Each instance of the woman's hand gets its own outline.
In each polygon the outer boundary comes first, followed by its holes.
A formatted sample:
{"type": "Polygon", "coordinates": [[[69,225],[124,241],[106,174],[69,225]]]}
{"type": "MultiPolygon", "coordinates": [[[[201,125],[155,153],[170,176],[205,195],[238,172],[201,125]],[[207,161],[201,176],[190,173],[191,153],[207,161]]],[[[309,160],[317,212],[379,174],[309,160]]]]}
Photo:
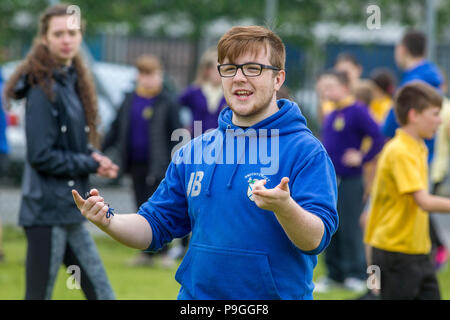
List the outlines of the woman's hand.
{"type": "Polygon", "coordinates": [[[118,173],[119,167],[115,164],[106,156],[100,154],[94,151],[91,155],[100,165],[98,169],[97,170],[97,175],[104,177],[113,179],[117,177],[118,173]]]}

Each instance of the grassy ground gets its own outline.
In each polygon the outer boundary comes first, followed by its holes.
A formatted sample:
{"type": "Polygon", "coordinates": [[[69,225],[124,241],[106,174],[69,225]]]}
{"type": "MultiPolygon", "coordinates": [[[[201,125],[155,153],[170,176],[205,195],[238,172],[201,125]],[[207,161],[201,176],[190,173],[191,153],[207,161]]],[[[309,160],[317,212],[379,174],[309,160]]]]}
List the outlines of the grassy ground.
{"type": "MultiPolygon", "coordinates": [[[[179,286],[174,277],[178,265],[168,269],[163,268],[159,260],[154,267],[130,267],[125,264],[136,255],[139,251],[127,248],[106,237],[96,237],[95,239],[109,278],[117,298],[122,300],[133,299],[137,300],[144,299],[156,299],[169,300],[176,299],[179,286]]],[[[0,264],[0,300],[23,299],[24,295],[24,288],[25,272],[24,265],[25,261],[26,243],[22,230],[14,227],[6,227],[4,231],[4,246],[6,261],[0,264]]],[[[66,282],[70,275],[66,273],[65,267],[61,267],[54,289],[53,298],[61,300],[85,299],[81,290],[71,290],[67,288],[66,282]]],[[[315,299],[322,299],[339,300],[356,298],[357,294],[345,290],[335,289],[326,294],[315,294],[315,299]]],[[[450,299],[450,268],[447,267],[438,274],[443,299],[450,299]]],[[[315,279],[324,274],[324,267],[320,256],[319,262],[314,274],[315,279]]]]}

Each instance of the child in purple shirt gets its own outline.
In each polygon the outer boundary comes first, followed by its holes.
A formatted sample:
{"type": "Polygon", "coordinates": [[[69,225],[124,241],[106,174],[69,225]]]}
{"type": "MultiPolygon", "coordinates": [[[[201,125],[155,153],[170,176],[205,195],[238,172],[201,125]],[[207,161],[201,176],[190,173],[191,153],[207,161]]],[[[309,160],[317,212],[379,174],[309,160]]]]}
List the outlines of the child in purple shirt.
{"type": "Polygon", "coordinates": [[[317,283],[317,291],[324,291],[330,284],[339,283],[351,289],[359,291],[365,289],[366,268],[362,238],[362,230],[359,224],[359,218],[363,210],[363,195],[364,191],[363,180],[363,165],[373,159],[382,150],[384,139],[378,125],[369,113],[368,106],[361,102],[356,101],[350,93],[350,88],[347,74],[336,71],[327,71],[319,77],[321,93],[328,100],[334,102],[337,108],[324,119],[322,130],[322,141],[334,165],[338,181],[338,210],[340,218],[340,225],[325,254],[325,260],[328,271],[328,277],[317,283]],[[369,136],[372,140],[372,145],[366,153],[361,152],[361,145],[363,138],[369,136]]]}

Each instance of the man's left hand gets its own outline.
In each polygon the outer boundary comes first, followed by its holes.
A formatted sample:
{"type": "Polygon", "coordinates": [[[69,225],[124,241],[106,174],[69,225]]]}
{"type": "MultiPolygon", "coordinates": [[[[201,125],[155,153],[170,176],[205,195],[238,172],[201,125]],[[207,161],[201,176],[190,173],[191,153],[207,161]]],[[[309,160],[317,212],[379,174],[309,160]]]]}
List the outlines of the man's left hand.
{"type": "Polygon", "coordinates": [[[288,204],[288,200],[290,199],[290,192],[288,183],[290,178],[284,176],[281,181],[277,186],[272,189],[265,188],[266,180],[258,180],[253,186],[252,192],[255,203],[258,207],[262,209],[271,211],[276,212],[283,208],[284,206],[288,204]]]}

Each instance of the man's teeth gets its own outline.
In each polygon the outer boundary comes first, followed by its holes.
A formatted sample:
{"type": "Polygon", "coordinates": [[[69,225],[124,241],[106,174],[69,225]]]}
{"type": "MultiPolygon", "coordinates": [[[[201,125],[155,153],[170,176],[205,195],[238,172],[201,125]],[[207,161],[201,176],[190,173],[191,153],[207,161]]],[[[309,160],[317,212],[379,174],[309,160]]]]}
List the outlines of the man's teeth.
{"type": "Polygon", "coordinates": [[[250,95],[251,93],[251,92],[243,90],[236,91],[236,94],[239,95],[250,95]]]}

